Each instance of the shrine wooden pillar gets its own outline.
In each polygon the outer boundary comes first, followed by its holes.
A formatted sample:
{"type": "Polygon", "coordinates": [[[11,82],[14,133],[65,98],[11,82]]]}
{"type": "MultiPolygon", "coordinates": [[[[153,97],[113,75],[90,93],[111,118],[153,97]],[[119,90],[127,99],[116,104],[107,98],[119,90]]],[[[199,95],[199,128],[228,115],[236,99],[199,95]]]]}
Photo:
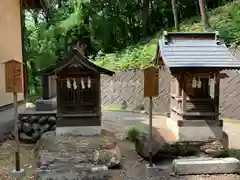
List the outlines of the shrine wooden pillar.
{"type": "Polygon", "coordinates": [[[181,88],[182,102],[182,113],[185,113],[186,111],[186,90],[187,84],[186,86],[187,81],[187,77],[183,72],[181,75],[182,82],[181,83],[181,88]]]}
{"type": "Polygon", "coordinates": [[[214,75],[214,95],[215,113],[216,113],[215,120],[219,120],[219,98],[220,82],[220,73],[218,72],[217,71],[214,75]]]}
{"type": "Polygon", "coordinates": [[[177,90],[178,93],[177,94],[180,98],[182,96],[182,92],[181,88],[182,90],[181,86],[182,88],[183,78],[182,73],[180,73],[180,75],[178,76],[177,87],[178,92],[177,90]]]}
{"type": "Polygon", "coordinates": [[[102,75],[98,74],[97,83],[96,81],[97,85],[97,92],[98,90],[97,95],[97,99],[98,97],[97,102],[98,106],[97,107],[97,113],[99,116],[100,118],[102,114],[101,111],[102,113],[101,108],[101,76],[102,75]]]}

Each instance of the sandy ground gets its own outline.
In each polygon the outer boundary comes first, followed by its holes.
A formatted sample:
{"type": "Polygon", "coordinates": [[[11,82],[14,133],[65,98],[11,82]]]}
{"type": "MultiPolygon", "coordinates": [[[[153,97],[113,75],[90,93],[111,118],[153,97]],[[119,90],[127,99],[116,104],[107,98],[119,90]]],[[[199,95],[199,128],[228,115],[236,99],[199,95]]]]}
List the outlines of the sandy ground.
{"type": "MultiPolygon", "coordinates": [[[[135,151],[134,146],[132,143],[126,140],[118,140],[118,145],[121,151],[122,157],[122,165],[120,169],[114,169],[109,171],[111,176],[110,180],[146,180],[146,170],[145,165],[148,163],[142,159],[135,151]]],[[[206,175],[196,176],[192,176],[176,177],[171,175],[171,160],[165,160],[156,164],[159,165],[160,169],[156,171],[151,173],[151,180],[235,180],[240,179],[240,176],[236,175],[222,175],[212,176],[206,175]]],[[[0,180],[8,180],[12,179],[10,176],[11,172],[14,168],[14,162],[15,160],[14,155],[15,145],[14,141],[7,141],[3,143],[0,149],[1,153],[0,154],[0,180]]],[[[25,169],[27,176],[26,180],[36,180],[35,176],[36,170],[34,155],[33,150],[34,152],[34,145],[27,145],[21,144],[21,167],[25,169]]]]}
{"type": "MultiPolygon", "coordinates": [[[[142,159],[135,151],[134,145],[130,142],[126,140],[118,140],[118,145],[121,151],[122,157],[122,165],[121,169],[109,170],[112,177],[111,180],[146,180],[146,170],[145,165],[148,163],[142,159]]],[[[171,160],[164,160],[158,164],[161,168],[157,171],[152,173],[152,180],[217,180],[233,180],[240,179],[240,176],[236,175],[222,175],[212,176],[205,175],[197,176],[193,176],[175,177],[171,175],[171,160]]],[[[14,168],[15,160],[15,142],[9,140],[0,145],[0,180],[8,180],[13,179],[9,176],[14,168]]],[[[104,122],[106,127],[115,129],[120,136],[124,134],[121,130],[126,130],[125,127],[129,125],[139,124],[137,121],[141,119],[141,125],[145,130],[145,126],[143,122],[147,117],[146,115],[123,113],[119,113],[116,119],[116,114],[110,114],[106,114],[112,119],[104,122]]],[[[34,151],[35,145],[29,145],[21,144],[21,167],[25,169],[27,176],[27,180],[31,180],[35,179],[36,169],[35,161],[34,156],[34,151]]],[[[240,125],[233,124],[227,123],[224,128],[229,135],[230,143],[230,148],[240,149],[240,144],[238,138],[238,134],[240,131],[240,125]]]]}
{"type": "MultiPolygon", "coordinates": [[[[1,145],[0,150],[0,180],[6,180],[13,179],[10,177],[13,169],[15,169],[15,141],[8,140],[1,145]]],[[[20,152],[21,152],[20,156],[20,160],[21,168],[24,168],[28,178],[27,180],[33,180],[35,176],[35,171],[36,169],[34,155],[33,151],[35,146],[33,145],[27,145],[21,144],[20,152]]]]}

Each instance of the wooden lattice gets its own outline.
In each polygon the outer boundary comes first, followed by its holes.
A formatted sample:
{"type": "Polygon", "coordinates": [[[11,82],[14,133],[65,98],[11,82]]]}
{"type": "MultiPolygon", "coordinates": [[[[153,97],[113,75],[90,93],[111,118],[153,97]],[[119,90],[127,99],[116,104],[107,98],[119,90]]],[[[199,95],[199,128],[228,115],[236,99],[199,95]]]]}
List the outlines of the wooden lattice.
{"type": "Polygon", "coordinates": [[[78,78],[62,78],[59,79],[61,96],[59,98],[62,103],[61,107],[62,111],[67,111],[62,113],[66,113],[76,112],[89,113],[95,113],[97,105],[97,101],[95,100],[96,92],[95,87],[96,89],[96,81],[93,79],[91,79],[91,86],[89,89],[88,84],[88,78],[84,76],[84,89],[82,86],[82,80],[83,76],[78,78]],[[74,79],[76,81],[77,87],[78,88],[74,89],[73,84],[74,79]],[[67,83],[68,79],[70,80],[71,86],[72,87],[68,88],[67,83]]]}

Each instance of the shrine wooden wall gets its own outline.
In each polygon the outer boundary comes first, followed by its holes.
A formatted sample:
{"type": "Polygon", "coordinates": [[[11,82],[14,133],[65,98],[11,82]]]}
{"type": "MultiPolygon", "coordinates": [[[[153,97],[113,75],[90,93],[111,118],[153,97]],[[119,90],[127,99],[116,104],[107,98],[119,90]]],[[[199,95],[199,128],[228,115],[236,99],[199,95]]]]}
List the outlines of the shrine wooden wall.
{"type": "MultiPolygon", "coordinates": [[[[4,66],[2,63],[8,60],[13,59],[22,62],[21,37],[20,15],[20,7],[19,0],[1,0],[0,3],[0,83],[0,107],[5,105],[10,104],[13,102],[11,93],[5,93],[5,75],[4,66]]],[[[23,95],[21,92],[19,95],[19,100],[23,100],[23,95]]]]}
{"type": "Polygon", "coordinates": [[[56,77],[54,76],[49,76],[49,83],[48,81],[49,85],[49,96],[50,98],[55,97],[57,92],[56,91],[56,77]]]}

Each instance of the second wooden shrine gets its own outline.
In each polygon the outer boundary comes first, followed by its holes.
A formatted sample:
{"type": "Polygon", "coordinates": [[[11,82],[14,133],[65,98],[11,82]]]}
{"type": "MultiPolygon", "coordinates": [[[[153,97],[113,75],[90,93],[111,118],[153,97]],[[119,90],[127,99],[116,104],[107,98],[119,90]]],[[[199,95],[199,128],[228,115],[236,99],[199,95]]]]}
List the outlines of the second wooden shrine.
{"type": "Polygon", "coordinates": [[[193,32],[183,33],[179,32],[173,33],[169,33],[165,32],[162,39],[159,40],[157,55],[158,64],[162,67],[166,68],[171,74],[170,102],[170,117],[167,121],[167,125],[180,141],[191,140],[195,141],[202,140],[206,140],[210,138],[214,138],[221,139],[223,135],[223,124],[222,120],[219,120],[219,98],[220,80],[222,73],[219,73],[223,70],[240,69],[240,62],[234,58],[220,38],[218,32],[203,32],[197,33],[193,32]]]}

